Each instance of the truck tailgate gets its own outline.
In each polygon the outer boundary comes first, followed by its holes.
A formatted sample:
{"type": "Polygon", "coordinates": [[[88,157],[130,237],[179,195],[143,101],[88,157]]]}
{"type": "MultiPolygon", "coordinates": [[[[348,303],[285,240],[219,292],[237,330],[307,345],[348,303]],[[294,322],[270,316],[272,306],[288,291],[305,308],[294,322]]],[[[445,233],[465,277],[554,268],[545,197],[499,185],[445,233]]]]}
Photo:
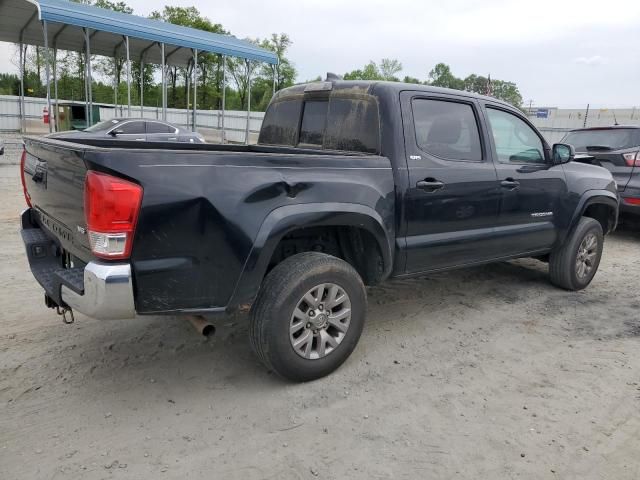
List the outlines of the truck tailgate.
{"type": "Polygon", "coordinates": [[[84,149],[82,145],[52,140],[26,137],[25,142],[26,155],[24,163],[24,175],[25,187],[33,208],[35,220],[44,230],[57,239],[61,247],[71,254],[86,262],[93,258],[89,247],[88,238],[85,231],[84,202],[84,182],[87,170],[83,157],[84,149]]]}

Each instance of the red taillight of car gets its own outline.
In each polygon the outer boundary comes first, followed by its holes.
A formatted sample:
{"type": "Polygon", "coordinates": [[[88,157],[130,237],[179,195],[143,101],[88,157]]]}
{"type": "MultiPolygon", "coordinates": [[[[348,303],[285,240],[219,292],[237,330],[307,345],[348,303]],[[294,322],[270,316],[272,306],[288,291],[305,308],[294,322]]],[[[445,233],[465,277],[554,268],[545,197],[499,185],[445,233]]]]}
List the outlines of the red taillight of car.
{"type": "Polygon", "coordinates": [[[142,199],[143,191],[141,186],[123,179],[95,171],[89,171],[85,179],[84,202],[85,217],[90,246],[92,251],[96,256],[107,259],[121,259],[128,258],[131,252],[134,234],[142,199]]]}
{"type": "Polygon", "coordinates": [[[30,196],[27,190],[25,178],[25,174],[24,170],[25,166],[27,152],[25,147],[21,157],[20,166],[20,174],[23,191],[26,203],[30,207],[32,207],[31,200],[30,196]]]}
{"type": "Polygon", "coordinates": [[[627,204],[630,205],[636,206],[640,206],[640,198],[626,197],[622,197],[622,201],[627,204]]]}
{"type": "Polygon", "coordinates": [[[627,165],[630,167],[637,166],[635,167],[640,167],[640,150],[639,152],[625,153],[623,156],[627,165]]]}

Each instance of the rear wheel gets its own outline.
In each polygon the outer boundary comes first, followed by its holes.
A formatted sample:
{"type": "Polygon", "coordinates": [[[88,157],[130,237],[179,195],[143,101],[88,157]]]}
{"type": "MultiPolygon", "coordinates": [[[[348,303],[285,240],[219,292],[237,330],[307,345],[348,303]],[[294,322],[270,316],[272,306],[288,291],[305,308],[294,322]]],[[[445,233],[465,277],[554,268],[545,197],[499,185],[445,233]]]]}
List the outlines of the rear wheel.
{"type": "Polygon", "coordinates": [[[552,283],[567,290],[579,290],[585,288],[592,280],[598,268],[602,254],[604,239],[602,228],[599,222],[591,218],[582,217],[576,228],[563,246],[551,253],[549,261],[550,275],[552,283]]]}
{"type": "Polygon", "coordinates": [[[366,311],[366,292],[361,279],[353,267],[341,259],[321,253],[308,252],[292,256],[280,263],[268,274],[252,309],[250,335],[253,349],[266,366],[285,378],[296,381],[308,381],[327,375],[336,369],[349,357],[356,345],[363,329],[366,311]]]}

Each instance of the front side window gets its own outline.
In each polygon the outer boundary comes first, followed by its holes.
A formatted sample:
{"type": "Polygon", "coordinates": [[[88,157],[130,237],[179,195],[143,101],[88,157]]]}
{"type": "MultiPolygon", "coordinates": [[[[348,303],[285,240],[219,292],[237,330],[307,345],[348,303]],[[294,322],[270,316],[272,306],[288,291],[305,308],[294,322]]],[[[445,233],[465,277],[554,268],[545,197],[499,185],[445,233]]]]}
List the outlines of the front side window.
{"type": "Polygon", "coordinates": [[[425,99],[413,99],[412,104],[416,141],[419,148],[430,154],[447,160],[470,161],[482,161],[482,150],[479,131],[475,115],[472,106],[468,104],[441,100],[425,99]]]}
{"type": "Polygon", "coordinates": [[[520,164],[525,163],[542,164],[546,164],[543,142],[533,129],[524,121],[513,114],[500,110],[492,108],[487,108],[487,112],[490,128],[493,136],[498,159],[499,163],[511,163],[520,164]]]}

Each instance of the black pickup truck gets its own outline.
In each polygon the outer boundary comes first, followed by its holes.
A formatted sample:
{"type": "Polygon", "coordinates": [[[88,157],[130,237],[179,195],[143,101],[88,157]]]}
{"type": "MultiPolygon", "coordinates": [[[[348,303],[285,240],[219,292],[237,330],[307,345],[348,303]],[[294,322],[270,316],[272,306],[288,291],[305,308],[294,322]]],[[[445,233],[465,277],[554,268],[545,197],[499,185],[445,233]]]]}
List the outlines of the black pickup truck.
{"type": "Polygon", "coordinates": [[[84,139],[26,138],[21,169],[28,209],[22,214],[22,234],[32,272],[45,291],[46,305],[64,311],[75,310],[96,318],[130,318],[138,314],[207,314],[249,310],[251,346],[267,367],[292,380],[307,381],[331,373],[351,354],[362,332],[367,306],[365,287],[392,277],[403,277],[521,257],[536,257],[549,262],[551,282],[572,291],[586,287],[596,273],[602,252],[604,235],[616,227],[619,201],[612,175],[605,168],[574,162],[572,146],[561,144],[550,146],[520,111],[501,101],[464,92],[398,83],[331,80],[290,87],[276,94],[266,113],[257,146],[144,143],[84,139]]]}

